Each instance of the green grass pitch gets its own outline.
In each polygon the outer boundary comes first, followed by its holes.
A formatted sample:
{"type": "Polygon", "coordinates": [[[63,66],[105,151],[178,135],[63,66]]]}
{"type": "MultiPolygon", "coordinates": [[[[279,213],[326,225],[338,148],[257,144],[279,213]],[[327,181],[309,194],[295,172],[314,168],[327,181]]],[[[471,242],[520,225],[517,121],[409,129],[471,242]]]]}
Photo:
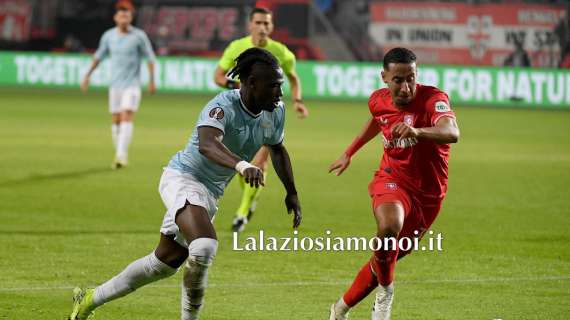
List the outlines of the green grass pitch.
{"type": "MultiPolygon", "coordinates": [[[[163,167],[176,151],[184,147],[202,106],[212,96],[161,94],[144,97],[136,122],[128,169],[111,172],[112,149],[106,93],[2,88],[0,94],[0,319],[64,319],[70,311],[73,286],[93,286],[110,278],[133,260],[151,252],[157,242],[164,209],[156,188],[163,167]]],[[[396,292],[392,319],[568,319],[570,312],[570,209],[568,193],[570,182],[570,112],[456,107],[462,137],[452,150],[449,191],[441,213],[432,229],[443,234],[443,252],[416,252],[399,263],[396,274],[396,292]]],[[[366,252],[238,252],[232,250],[231,220],[241,193],[236,183],[231,184],[221,202],[215,223],[221,247],[210,274],[203,319],[327,319],[329,305],[341,295],[370,254],[366,252]]],[[[327,173],[328,166],[345,149],[369,115],[365,103],[307,101],[312,115],[302,122],[289,110],[285,142],[291,155],[304,215],[300,236],[322,236],[327,228],[339,236],[371,236],[375,229],[366,187],[380,161],[380,140],[367,145],[354,159],[351,167],[340,178],[327,173]]],[[[180,274],[99,308],[95,319],[179,319],[180,274]]],[[[256,214],[243,236],[255,235],[260,228],[272,236],[291,236],[291,217],[285,214],[284,191],[274,172],[270,174],[256,214]]],[[[351,311],[351,319],[369,319],[372,295],[351,311]]]]}

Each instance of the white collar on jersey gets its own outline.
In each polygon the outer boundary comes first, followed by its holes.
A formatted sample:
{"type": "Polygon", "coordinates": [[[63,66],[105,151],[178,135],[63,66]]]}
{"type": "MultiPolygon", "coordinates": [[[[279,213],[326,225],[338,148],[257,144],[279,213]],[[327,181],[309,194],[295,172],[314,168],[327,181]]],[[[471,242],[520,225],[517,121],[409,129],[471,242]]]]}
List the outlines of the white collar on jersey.
{"type": "Polygon", "coordinates": [[[234,89],[236,90],[240,101],[240,105],[245,112],[252,117],[255,118],[259,117],[263,111],[263,110],[261,111],[257,114],[252,113],[245,105],[242,100],[241,95],[239,91],[239,89],[234,89]]]}

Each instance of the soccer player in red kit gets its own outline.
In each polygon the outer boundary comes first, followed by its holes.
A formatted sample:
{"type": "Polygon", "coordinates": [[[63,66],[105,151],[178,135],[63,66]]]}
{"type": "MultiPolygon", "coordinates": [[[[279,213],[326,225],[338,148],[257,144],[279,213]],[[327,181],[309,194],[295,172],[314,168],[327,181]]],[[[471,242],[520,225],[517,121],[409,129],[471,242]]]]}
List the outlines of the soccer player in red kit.
{"type": "MultiPolygon", "coordinates": [[[[370,118],[366,123],[362,131],[338,160],[331,164],[329,171],[340,175],[350,164],[352,156],[365,144],[380,133],[383,135],[384,151],[380,167],[369,186],[373,211],[377,225],[377,238],[382,244],[386,243],[385,238],[395,237],[395,239],[421,237],[434,221],[438,214],[447,189],[450,144],[458,142],[459,132],[454,113],[451,109],[448,96],[437,88],[417,83],[416,55],[406,48],[394,48],[385,55],[381,75],[387,87],[373,92],[369,99],[370,118]]],[[[394,289],[393,284],[396,262],[410,252],[400,250],[396,245],[395,248],[381,248],[374,252],[372,258],[364,264],[351,286],[339,300],[331,306],[330,320],[342,320],[347,319],[348,310],[378,287],[371,317],[374,320],[386,320],[390,318],[394,289]]]]}

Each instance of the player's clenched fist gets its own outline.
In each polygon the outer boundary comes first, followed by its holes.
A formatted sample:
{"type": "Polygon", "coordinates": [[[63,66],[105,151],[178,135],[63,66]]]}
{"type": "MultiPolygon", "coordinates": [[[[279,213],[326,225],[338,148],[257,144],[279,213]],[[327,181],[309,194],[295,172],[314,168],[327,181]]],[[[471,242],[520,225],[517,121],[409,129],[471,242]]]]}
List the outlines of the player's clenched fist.
{"type": "Polygon", "coordinates": [[[405,138],[417,138],[418,136],[418,130],[415,128],[405,123],[401,122],[399,122],[393,126],[391,131],[392,133],[392,137],[396,139],[400,138],[404,139],[405,138]]]}

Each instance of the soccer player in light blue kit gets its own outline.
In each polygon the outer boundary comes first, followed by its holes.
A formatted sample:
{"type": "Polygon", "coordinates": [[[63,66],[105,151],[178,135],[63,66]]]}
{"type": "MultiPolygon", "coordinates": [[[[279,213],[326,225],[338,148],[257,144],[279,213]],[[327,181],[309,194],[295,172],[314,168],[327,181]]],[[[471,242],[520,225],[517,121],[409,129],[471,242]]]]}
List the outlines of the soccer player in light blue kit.
{"type": "Polygon", "coordinates": [[[109,90],[109,110],[112,115],[112,137],[115,150],[115,158],[111,167],[116,169],[126,166],[128,162],[128,149],[132,138],[134,114],[138,109],[141,100],[140,77],[140,68],[142,60],[146,58],[148,62],[149,78],[149,85],[148,89],[151,94],[155,92],[154,71],[155,55],[149,40],[144,31],[131,25],[134,11],[134,7],[130,1],[119,1],[116,6],[117,11],[114,16],[116,27],[104,32],[90,68],[81,84],[81,90],[86,91],[89,85],[90,76],[102,60],[110,56],[112,78],[109,90]]]}
{"type": "Polygon", "coordinates": [[[289,156],[283,143],[285,110],[281,100],[282,94],[283,72],[274,56],[264,49],[252,48],[243,52],[236,60],[237,64],[230,72],[230,76],[239,78],[242,84],[241,88],[220,93],[203,108],[187,147],[173,156],[162,176],[159,186],[159,192],[167,209],[160,232],[160,241],[154,252],[132,263],[112,279],[93,289],[75,289],[73,310],[69,320],[86,320],[96,307],[132,292],[142,286],[174,274],[185,261],[182,291],[181,320],[197,320],[202,306],[208,271],[217,252],[218,242],[212,221],[217,209],[217,203],[225,188],[236,172],[243,176],[247,184],[257,187],[264,184],[262,170],[248,163],[262,145],[268,145],[273,165],[286,190],[285,204],[288,212],[294,213],[293,228],[299,227],[302,218],[289,156]]]}

